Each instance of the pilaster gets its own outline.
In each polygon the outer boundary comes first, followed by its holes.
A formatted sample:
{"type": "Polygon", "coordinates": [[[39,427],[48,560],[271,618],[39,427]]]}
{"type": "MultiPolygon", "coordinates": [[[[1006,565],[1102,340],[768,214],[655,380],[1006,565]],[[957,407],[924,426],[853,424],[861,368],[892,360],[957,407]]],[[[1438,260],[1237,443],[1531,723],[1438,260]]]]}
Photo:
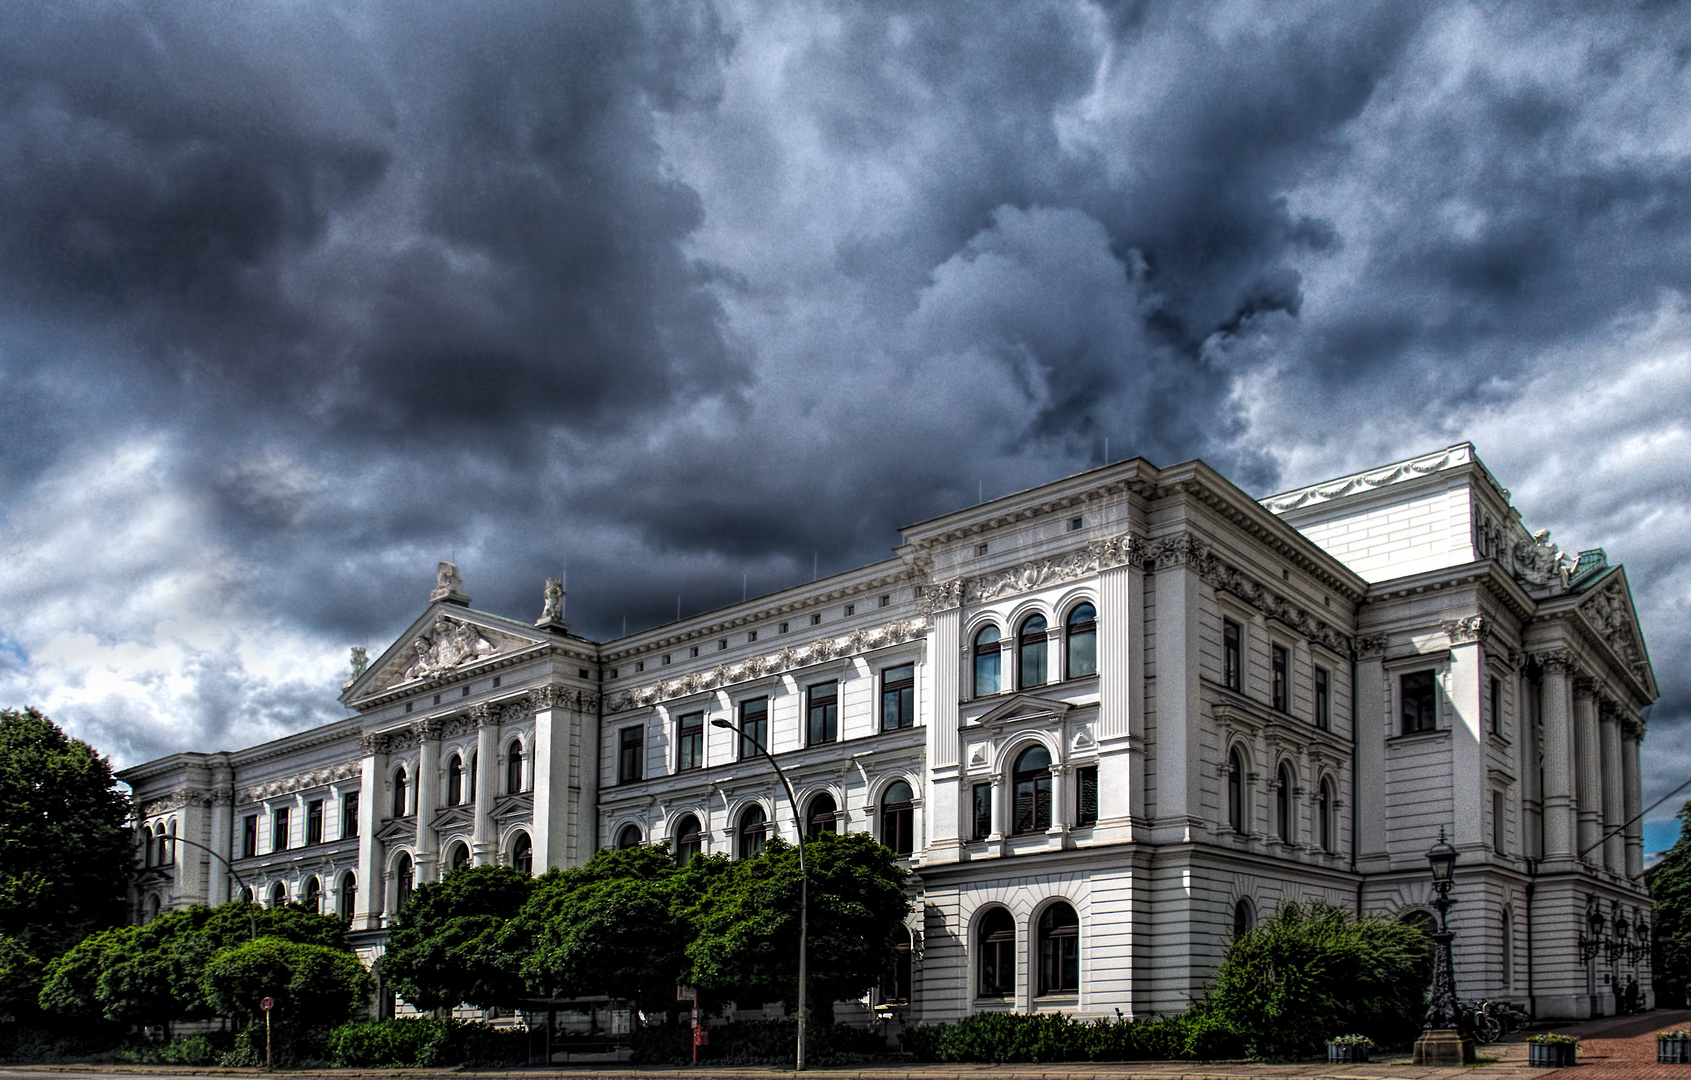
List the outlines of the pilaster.
{"type": "Polygon", "coordinates": [[[1154,584],[1156,598],[1157,686],[1154,748],[1151,752],[1157,777],[1157,792],[1151,839],[1157,843],[1185,843],[1198,839],[1203,827],[1199,811],[1201,701],[1199,633],[1201,582],[1197,573],[1182,560],[1156,569],[1154,584]]]}
{"type": "Polygon", "coordinates": [[[371,930],[380,929],[385,894],[383,878],[383,850],[375,836],[380,818],[378,809],[388,766],[386,740],[380,735],[366,735],[361,738],[362,762],[358,822],[359,832],[357,886],[358,895],[353,922],[353,926],[371,930]]]}

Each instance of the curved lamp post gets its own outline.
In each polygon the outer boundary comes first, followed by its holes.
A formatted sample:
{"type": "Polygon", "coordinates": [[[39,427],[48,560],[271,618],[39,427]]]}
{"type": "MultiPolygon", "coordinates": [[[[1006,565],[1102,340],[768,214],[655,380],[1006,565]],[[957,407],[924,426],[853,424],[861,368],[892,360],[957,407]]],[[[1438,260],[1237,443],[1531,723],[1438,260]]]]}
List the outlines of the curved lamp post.
{"type": "MultiPolygon", "coordinates": [[[[247,901],[251,906],[256,898],[256,894],[233,866],[227,858],[208,846],[177,836],[171,835],[167,839],[170,844],[181,843],[206,852],[223,864],[237,883],[255,899],[247,901]]],[[[249,913],[249,929],[251,938],[256,939],[256,911],[249,913]]]]}
{"type": "Polygon", "coordinates": [[[770,764],[786,791],[797,832],[799,861],[801,876],[800,934],[798,966],[797,1034],[795,1060],[795,1071],[803,1071],[805,1067],[805,1042],[807,1026],[807,931],[808,909],[808,875],[804,852],[805,832],[794,789],[787,776],[762,742],[746,733],[740,726],[725,718],[718,717],[711,720],[711,726],[735,731],[746,745],[753,746],[770,764]]]}
{"type": "Polygon", "coordinates": [[[1456,902],[1449,898],[1459,853],[1447,842],[1442,826],[1439,839],[1427,853],[1437,899],[1433,902],[1439,917],[1438,929],[1430,935],[1433,940],[1433,963],[1432,986],[1425,1031],[1414,1047],[1414,1063],[1418,1065],[1466,1065],[1475,1062],[1474,1041],[1460,1030],[1461,1013],[1454,980],[1451,942],[1454,936],[1448,927],[1447,912],[1456,902]]]}

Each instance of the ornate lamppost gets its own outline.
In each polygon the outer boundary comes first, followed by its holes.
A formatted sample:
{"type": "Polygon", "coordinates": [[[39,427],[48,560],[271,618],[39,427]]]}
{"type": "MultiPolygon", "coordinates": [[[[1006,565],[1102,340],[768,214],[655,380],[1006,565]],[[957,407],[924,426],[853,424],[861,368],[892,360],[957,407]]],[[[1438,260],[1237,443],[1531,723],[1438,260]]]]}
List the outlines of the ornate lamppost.
{"type": "Polygon", "coordinates": [[[785,788],[797,832],[797,842],[801,880],[800,927],[798,965],[797,1029],[795,1059],[795,1071],[804,1071],[806,1064],[807,995],[808,873],[804,854],[805,830],[793,786],[773,756],[761,741],[746,733],[742,727],[724,718],[716,718],[711,721],[712,727],[735,731],[745,744],[753,746],[769,763],[785,788]]]}
{"type": "Polygon", "coordinates": [[[1448,927],[1447,912],[1457,902],[1450,899],[1454,870],[1459,854],[1447,841],[1442,826],[1438,841],[1427,853],[1437,898],[1433,903],[1439,917],[1438,929],[1430,935],[1433,941],[1433,965],[1431,993],[1425,1030],[1414,1046],[1413,1060],[1415,1065],[1466,1065],[1475,1062],[1474,1040],[1461,1030],[1461,1013],[1454,980],[1451,942],[1454,935],[1448,927]]]}

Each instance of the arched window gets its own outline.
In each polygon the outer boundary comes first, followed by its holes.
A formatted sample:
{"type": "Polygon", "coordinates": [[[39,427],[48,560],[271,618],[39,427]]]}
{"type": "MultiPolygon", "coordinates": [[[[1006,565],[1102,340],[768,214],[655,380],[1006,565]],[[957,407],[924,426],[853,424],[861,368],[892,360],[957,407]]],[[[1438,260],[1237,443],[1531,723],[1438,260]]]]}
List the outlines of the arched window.
{"type": "Polygon", "coordinates": [[[837,833],[837,805],[832,795],[824,792],[816,795],[809,802],[805,818],[808,837],[814,838],[825,832],[830,833],[837,833]]]}
{"type": "Polygon", "coordinates": [[[301,903],[314,912],[320,912],[321,886],[317,877],[313,876],[306,879],[301,896],[301,903]]]}
{"type": "Polygon", "coordinates": [[[287,903],[287,891],[285,883],[281,882],[276,882],[272,887],[270,897],[270,907],[275,908],[279,908],[283,906],[287,903]]]}
{"type": "Polygon", "coordinates": [[[1067,617],[1065,631],[1065,655],[1066,677],[1070,679],[1097,674],[1097,635],[1096,610],[1091,603],[1082,603],[1073,608],[1067,617]]]}
{"type": "Polygon", "coordinates": [[[1042,746],[1037,745],[1024,751],[1016,760],[1013,771],[1013,834],[1023,834],[1043,831],[1051,827],[1052,796],[1051,759],[1049,752],[1042,746]]]}
{"type": "Polygon", "coordinates": [[[1321,850],[1330,853],[1335,852],[1333,811],[1335,799],[1331,780],[1324,778],[1321,784],[1318,798],[1319,830],[1319,839],[1321,850]]]}
{"type": "Polygon", "coordinates": [[[981,629],[974,637],[974,696],[981,697],[997,694],[1002,689],[1001,666],[1000,632],[996,626],[990,625],[981,629]]]}
{"type": "Polygon", "coordinates": [[[1039,969],[1039,995],[1077,993],[1079,984],[1078,940],[1079,920],[1073,908],[1065,903],[1059,902],[1051,905],[1042,913],[1038,924],[1039,969]]]}
{"type": "Polygon", "coordinates": [[[981,918],[977,933],[979,948],[979,976],[978,995],[982,997],[1007,997],[1014,993],[1016,973],[1015,954],[1015,924],[1008,910],[1001,907],[994,907],[981,918]]]}
{"type": "Polygon", "coordinates": [[[1245,809],[1245,772],[1242,757],[1238,749],[1234,748],[1229,752],[1227,779],[1227,801],[1229,826],[1235,833],[1244,834],[1246,820],[1245,809]]]}
{"type": "Polygon", "coordinates": [[[454,806],[461,804],[464,800],[464,771],[462,759],[459,755],[454,754],[449,762],[447,780],[447,805],[454,806]]]}
{"type": "Polygon", "coordinates": [[[155,865],[156,854],[154,834],[150,826],[144,826],[142,831],[143,851],[143,865],[149,867],[155,865]]]}
{"type": "Polygon", "coordinates": [[[160,840],[161,847],[160,860],[160,865],[171,865],[174,861],[174,840],[176,832],[176,823],[173,819],[169,824],[167,835],[161,835],[160,840]]]}
{"type": "Polygon", "coordinates": [[[1278,771],[1278,782],[1276,796],[1276,823],[1279,839],[1284,843],[1289,844],[1293,842],[1293,798],[1295,783],[1290,767],[1283,764],[1278,771]]]}
{"type": "Polygon", "coordinates": [[[1027,618],[1021,625],[1018,635],[1018,688],[1023,689],[1045,685],[1049,680],[1047,621],[1042,615],[1035,614],[1027,618]]]}
{"type": "Polygon", "coordinates": [[[678,865],[685,865],[702,851],[702,831],[699,819],[691,814],[685,814],[677,821],[672,831],[675,860],[678,865]]]}
{"type": "Polygon", "coordinates": [[[506,787],[507,793],[517,793],[524,790],[524,761],[523,748],[520,741],[513,739],[509,744],[507,750],[506,777],[506,787]]]}
{"type": "Polygon", "coordinates": [[[477,782],[476,778],[477,754],[473,749],[469,754],[465,765],[467,793],[466,802],[472,803],[476,800],[477,782]]]}
{"type": "Polygon", "coordinates": [[[526,832],[519,832],[512,845],[511,854],[511,864],[518,870],[527,875],[533,875],[533,848],[531,839],[526,832]]]}
{"type": "Polygon", "coordinates": [[[356,874],[351,871],[346,871],[340,878],[338,897],[338,914],[343,921],[350,923],[354,915],[356,904],[356,874]]]}
{"type": "Polygon", "coordinates": [[[468,846],[462,842],[457,842],[449,849],[447,863],[449,871],[454,871],[470,865],[470,851],[468,846]]]}
{"type": "Polygon", "coordinates": [[[753,804],[744,809],[740,816],[737,830],[738,844],[737,856],[742,859],[754,857],[761,852],[764,846],[767,832],[767,818],[761,805],[753,804]]]}
{"type": "Polygon", "coordinates": [[[618,850],[626,850],[640,846],[643,841],[643,836],[639,827],[633,824],[626,824],[619,831],[615,845],[618,850]]]}
{"type": "Polygon", "coordinates": [[[1233,933],[1235,937],[1241,936],[1253,929],[1255,922],[1255,914],[1251,902],[1247,899],[1241,899],[1234,905],[1233,920],[1233,933]]]}
{"type": "Polygon", "coordinates": [[[254,895],[253,890],[249,887],[243,887],[241,891],[241,902],[245,904],[250,904],[254,903],[254,895]]]}
{"type": "Polygon", "coordinates": [[[901,925],[892,929],[893,959],[883,977],[880,992],[880,1005],[908,1005],[910,1000],[912,943],[909,929],[901,925]]]}
{"type": "Polygon", "coordinates": [[[889,785],[883,794],[881,802],[881,841],[899,855],[910,855],[913,850],[913,793],[909,784],[900,780],[889,785]]]}
{"type": "Polygon", "coordinates": [[[393,787],[392,814],[395,818],[407,816],[409,802],[408,793],[408,777],[403,765],[394,772],[393,787]]]}
{"type": "Polygon", "coordinates": [[[410,897],[415,886],[415,876],[413,862],[408,854],[401,853],[395,865],[395,904],[396,910],[403,907],[410,897]]]}

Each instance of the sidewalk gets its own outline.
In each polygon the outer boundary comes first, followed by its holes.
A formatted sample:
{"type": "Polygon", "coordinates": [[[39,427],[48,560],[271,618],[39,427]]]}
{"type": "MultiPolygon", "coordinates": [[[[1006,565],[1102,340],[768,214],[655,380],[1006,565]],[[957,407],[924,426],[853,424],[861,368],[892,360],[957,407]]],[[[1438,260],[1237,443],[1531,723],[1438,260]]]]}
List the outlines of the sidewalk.
{"type": "MultiPolygon", "coordinates": [[[[1116,1064],[990,1065],[921,1065],[808,1069],[831,1080],[1034,1080],[1457,1080],[1523,1080],[1567,1071],[1528,1067],[1524,1032],[1496,1044],[1480,1047],[1478,1065],[1454,1068],[1414,1067],[1407,1056],[1396,1056],[1363,1065],[1145,1062],[1116,1064]]],[[[1691,1010],[1682,1009],[1554,1026],[1554,1030],[1582,1038],[1580,1062],[1570,1076],[1580,1080],[1691,1080],[1691,1066],[1656,1065],[1654,1032],[1691,1025],[1691,1010]]],[[[558,1068],[537,1067],[470,1074],[456,1070],[336,1070],[287,1072],[291,1080],[462,1080],[467,1075],[533,1080],[555,1077],[565,1080],[769,1080],[792,1071],[765,1067],[655,1069],[651,1068],[583,1066],[558,1068]]],[[[130,1076],[155,1078],[196,1076],[265,1077],[263,1070],[117,1065],[44,1065],[0,1067],[0,1080],[10,1077],[56,1078],[130,1076]]]]}

